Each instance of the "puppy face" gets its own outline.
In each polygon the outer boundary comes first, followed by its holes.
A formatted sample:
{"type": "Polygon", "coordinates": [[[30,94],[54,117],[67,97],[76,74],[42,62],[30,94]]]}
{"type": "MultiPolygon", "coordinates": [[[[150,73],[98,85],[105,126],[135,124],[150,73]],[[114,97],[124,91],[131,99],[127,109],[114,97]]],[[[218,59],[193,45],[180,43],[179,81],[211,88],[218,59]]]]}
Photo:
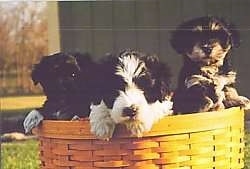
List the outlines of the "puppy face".
{"type": "Polygon", "coordinates": [[[148,103],[144,95],[143,91],[139,89],[135,86],[130,86],[126,88],[125,91],[120,91],[120,93],[118,97],[116,99],[113,105],[112,112],[111,110],[111,115],[115,122],[118,123],[122,123],[126,121],[137,121],[141,118],[138,117],[141,116],[144,112],[145,114],[145,107],[147,107],[148,103]]]}
{"type": "Polygon", "coordinates": [[[123,121],[130,120],[134,120],[138,119],[138,114],[143,113],[142,108],[143,106],[148,104],[145,96],[143,90],[139,88],[140,87],[135,84],[135,79],[140,79],[146,76],[146,67],[145,62],[144,62],[138,57],[138,53],[129,52],[125,52],[120,55],[118,64],[117,65],[115,74],[120,77],[122,78],[124,86],[125,86],[123,90],[119,90],[119,95],[115,98],[112,109],[111,114],[112,117],[116,123],[122,123],[123,121]]]}
{"type": "Polygon", "coordinates": [[[205,66],[211,65],[222,66],[224,62],[224,60],[227,54],[231,47],[230,45],[226,48],[224,49],[222,45],[221,45],[219,41],[216,40],[213,42],[208,41],[207,43],[201,43],[199,42],[194,45],[190,52],[187,52],[186,54],[192,61],[202,65],[205,66]]]}
{"type": "Polygon", "coordinates": [[[145,132],[150,130],[155,122],[156,122],[164,116],[172,114],[172,102],[166,99],[166,98],[170,96],[169,86],[170,76],[169,70],[165,64],[159,62],[159,60],[154,56],[147,56],[135,51],[126,51],[121,53],[118,57],[109,56],[100,62],[98,66],[97,82],[93,83],[97,85],[99,105],[92,105],[90,115],[91,132],[100,138],[107,139],[112,138],[115,124],[120,124],[125,125],[129,132],[134,136],[140,137],[145,132]],[[98,111],[97,107],[101,108],[98,111]]]}
{"type": "Polygon", "coordinates": [[[215,17],[201,17],[185,22],[181,25],[173,32],[172,37],[170,42],[172,46],[177,52],[181,54],[189,57],[192,61],[197,62],[202,65],[209,65],[213,64],[222,65],[223,61],[231,47],[237,47],[239,44],[239,33],[235,30],[233,26],[227,23],[223,20],[215,17]]]}
{"type": "MultiPolygon", "coordinates": [[[[152,105],[156,102],[162,101],[167,97],[169,88],[168,84],[169,80],[169,72],[165,70],[161,70],[156,77],[156,75],[152,68],[155,66],[156,62],[154,59],[147,59],[139,53],[135,52],[125,52],[120,55],[115,74],[123,79],[124,86],[125,86],[123,90],[119,90],[119,94],[114,100],[113,106],[111,110],[111,117],[116,123],[120,123],[125,124],[132,134],[137,135],[142,132],[150,129],[155,120],[160,118],[161,115],[165,113],[172,108],[171,106],[166,109],[162,110],[158,110],[152,111],[152,105]],[[164,73],[165,77],[157,77],[160,75],[162,76],[164,73]],[[151,64],[150,66],[149,61],[151,64]]],[[[157,62],[159,67],[163,66],[157,62]]]]}
{"type": "Polygon", "coordinates": [[[53,55],[47,56],[42,59],[39,64],[35,65],[35,66],[32,72],[32,79],[34,83],[35,84],[36,84],[40,83],[44,90],[45,94],[59,94],[60,92],[64,92],[71,91],[77,87],[75,82],[77,78],[80,73],[80,68],[74,56],[66,54],[60,53],[58,53],[53,55]]]}

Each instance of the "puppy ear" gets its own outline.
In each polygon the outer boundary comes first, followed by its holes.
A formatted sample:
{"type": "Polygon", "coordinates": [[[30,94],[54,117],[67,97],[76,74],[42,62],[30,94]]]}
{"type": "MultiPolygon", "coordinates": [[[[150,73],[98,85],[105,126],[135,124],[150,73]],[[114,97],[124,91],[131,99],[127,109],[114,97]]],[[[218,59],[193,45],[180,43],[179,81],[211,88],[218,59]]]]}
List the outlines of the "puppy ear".
{"type": "Polygon", "coordinates": [[[89,71],[89,67],[90,68],[94,66],[94,62],[91,55],[88,53],[82,53],[76,52],[78,53],[72,53],[72,54],[75,58],[77,62],[77,63],[82,70],[83,68],[83,71],[89,71]]]}
{"type": "Polygon", "coordinates": [[[227,57],[225,57],[223,65],[220,67],[220,71],[224,73],[222,74],[227,74],[228,72],[233,71],[233,67],[231,61],[233,60],[229,59],[228,55],[227,57]]]}
{"type": "Polygon", "coordinates": [[[185,54],[193,45],[193,41],[195,38],[192,32],[191,31],[192,27],[191,26],[193,25],[186,25],[189,23],[185,23],[177,27],[177,29],[171,32],[170,44],[175,51],[179,54],[185,54]]]}
{"type": "Polygon", "coordinates": [[[224,30],[227,34],[229,38],[229,42],[232,47],[236,48],[240,46],[240,36],[239,32],[234,24],[231,23],[222,18],[220,18],[214,17],[220,25],[223,25],[223,28],[224,30]]]}
{"type": "Polygon", "coordinates": [[[170,86],[172,74],[170,69],[166,62],[165,63],[161,62],[157,56],[153,55],[154,56],[149,56],[145,58],[146,68],[147,66],[148,70],[150,73],[151,78],[150,78],[153,82],[152,90],[148,90],[152,92],[153,93],[149,94],[151,96],[155,96],[156,98],[154,99],[161,100],[163,99],[167,96],[165,95],[169,95],[170,91],[170,86]]]}
{"type": "Polygon", "coordinates": [[[34,85],[38,85],[37,84],[42,82],[45,76],[49,74],[45,72],[49,70],[46,69],[48,69],[48,65],[47,60],[48,62],[48,56],[43,56],[40,62],[41,63],[35,64],[34,65],[32,69],[31,77],[33,81],[34,85]]]}
{"type": "Polygon", "coordinates": [[[170,44],[175,51],[180,54],[182,54],[184,51],[183,45],[181,45],[182,43],[183,38],[181,37],[182,35],[181,31],[177,30],[171,32],[170,44]]]}

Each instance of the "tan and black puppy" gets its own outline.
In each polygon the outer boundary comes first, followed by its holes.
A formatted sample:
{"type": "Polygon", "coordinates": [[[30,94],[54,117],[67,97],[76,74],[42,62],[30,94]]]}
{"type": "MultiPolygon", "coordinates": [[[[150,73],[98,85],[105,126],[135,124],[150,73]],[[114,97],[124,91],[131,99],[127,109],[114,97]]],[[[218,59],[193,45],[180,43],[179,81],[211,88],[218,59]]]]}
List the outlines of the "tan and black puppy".
{"type": "Polygon", "coordinates": [[[181,69],[178,81],[178,86],[173,97],[174,107],[174,113],[191,113],[216,110],[236,106],[249,107],[249,100],[245,97],[239,96],[235,88],[236,72],[233,71],[230,62],[230,53],[231,49],[239,46],[239,34],[234,26],[217,17],[209,17],[204,17],[196,18],[183,23],[172,33],[172,37],[170,41],[172,46],[179,54],[183,55],[183,66],[181,69]]]}

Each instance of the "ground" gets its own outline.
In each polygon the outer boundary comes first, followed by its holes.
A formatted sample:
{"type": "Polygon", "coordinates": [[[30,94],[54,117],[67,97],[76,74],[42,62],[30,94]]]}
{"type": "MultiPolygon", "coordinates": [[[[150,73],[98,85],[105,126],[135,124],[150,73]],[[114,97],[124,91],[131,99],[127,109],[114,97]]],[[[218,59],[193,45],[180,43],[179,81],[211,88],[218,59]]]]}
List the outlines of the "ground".
{"type": "Polygon", "coordinates": [[[3,143],[1,146],[1,166],[0,168],[7,169],[38,169],[39,167],[39,160],[38,141],[36,140],[29,140],[27,141],[17,142],[3,143]]]}

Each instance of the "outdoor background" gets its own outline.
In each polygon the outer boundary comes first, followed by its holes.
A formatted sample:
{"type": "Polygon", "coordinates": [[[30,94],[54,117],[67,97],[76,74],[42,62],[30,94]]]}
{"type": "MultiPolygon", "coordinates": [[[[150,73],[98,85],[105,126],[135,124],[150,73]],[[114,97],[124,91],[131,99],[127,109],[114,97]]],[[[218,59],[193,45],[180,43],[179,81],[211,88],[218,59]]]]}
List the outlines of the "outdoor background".
{"type": "MultiPolygon", "coordinates": [[[[240,47],[232,51],[232,62],[234,67],[238,73],[237,88],[240,94],[250,97],[250,80],[249,76],[250,60],[249,52],[250,40],[250,0],[129,0],[125,1],[93,1],[59,2],[54,1],[46,2],[0,2],[0,112],[0,133],[12,132],[16,131],[23,132],[22,122],[26,114],[33,108],[41,106],[44,100],[40,86],[34,86],[30,77],[32,66],[39,61],[42,56],[61,51],[73,51],[88,52],[92,54],[95,59],[101,58],[105,53],[118,52],[128,48],[159,55],[162,61],[166,62],[171,68],[173,75],[172,88],[175,88],[179,70],[182,65],[182,58],[173,50],[169,44],[170,33],[182,22],[197,17],[211,15],[221,17],[235,24],[241,35],[241,43],[240,47]]],[[[1,153],[3,159],[1,164],[4,169],[34,169],[38,168],[38,160],[37,141],[30,141],[22,143],[4,143],[1,153]],[[16,160],[23,163],[14,163],[15,158],[16,160]]],[[[248,160],[248,150],[246,154],[248,160]]]]}
{"type": "Polygon", "coordinates": [[[1,39],[0,44],[0,78],[1,96],[15,95],[34,94],[39,93],[38,87],[34,87],[30,79],[30,73],[32,64],[37,63],[43,55],[60,51],[72,51],[89,52],[97,59],[103,56],[105,53],[116,52],[129,48],[150,53],[158,54],[163,62],[167,62],[170,66],[174,75],[173,80],[173,88],[175,87],[177,75],[182,64],[181,57],[175,53],[169,44],[170,33],[183,21],[197,17],[211,15],[221,17],[228,21],[233,23],[240,32],[241,38],[241,46],[233,51],[232,60],[234,66],[238,73],[237,87],[241,94],[250,97],[250,78],[248,78],[248,69],[250,66],[250,58],[248,52],[250,41],[250,0],[191,0],[187,1],[183,0],[143,0],[133,1],[93,1],[89,2],[85,1],[79,2],[39,2],[2,2],[0,6],[0,23],[1,27],[0,34],[1,39]]]}

